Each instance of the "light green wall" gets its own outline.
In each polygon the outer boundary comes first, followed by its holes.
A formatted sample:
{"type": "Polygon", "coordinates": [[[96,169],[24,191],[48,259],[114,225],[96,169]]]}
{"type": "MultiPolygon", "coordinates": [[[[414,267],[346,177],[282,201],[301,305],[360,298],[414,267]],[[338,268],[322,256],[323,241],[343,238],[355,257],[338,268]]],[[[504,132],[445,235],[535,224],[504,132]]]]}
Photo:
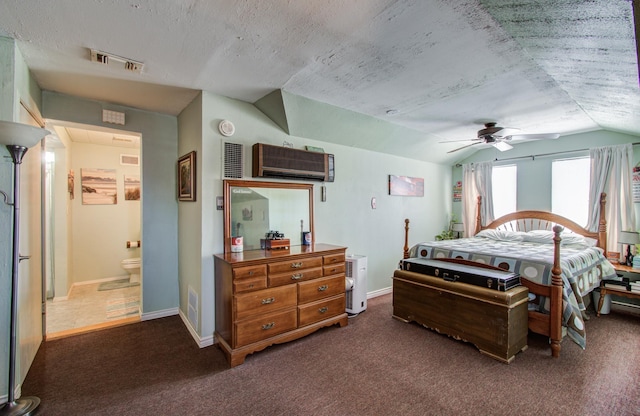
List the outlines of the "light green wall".
{"type": "Polygon", "coordinates": [[[43,116],[48,119],[119,129],[118,125],[102,123],[102,109],[124,112],[126,123],[123,130],[141,133],[142,142],[141,153],[142,201],[142,265],[143,273],[142,296],[143,319],[167,311],[174,311],[178,306],[178,247],[176,186],[175,167],[178,154],[177,139],[177,121],[176,117],[68,96],[63,94],[45,91],[43,95],[43,116]]]}
{"type": "Polygon", "coordinates": [[[178,118],[178,131],[179,135],[178,148],[178,154],[181,156],[196,150],[196,202],[184,201],[178,202],[178,239],[180,302],[180,308],[185,317],[189,318],[188,309],[188,291],[190,287],[198,295],[197,322],[189,321],[195,332],[201,334],[202,278],[202,239],[206,231],[202,225],[203,209],[203,191],[210,185],[204,179],[202,172],[207,167],[207,156],[203,151],[204,144],[202,138],[202,107],[200,94],[181,113],[178,118]]]}
{"type": "MultiPolygon", "coordinates": [[[[517,194],[517,210],[551,210],[551,165],[554,159],[559,159],[589,155],[589,148],[630,143],[640,142],[640,137],[609,131],[601,130],[592,132],[582,133],[562,137],[560,140],[541,140],[517,144],[513,149],[506,152],[500,152],[493,148],[479,151],[461,162],[461,164],[484,161],[497,160],[496,164],[516,164],[518,169],[517,194]]],[[[462,180],[462,167],[453,167],[453,174],[454,180],[462,180]]],[[[636,146],[634,150],[634,164],[640,160],[640,149],[636,146]]],[[[460,216],[461,210],[461,203],[454,203],[454,211],[460,216]]],[[[638,216],[640,204],[635,204],[638,216]]]]}
{"type": "MultiPolygon", "coordinates": [[[[244,179],[251,179],[251,146],[258,142],[281,146],[285,140],[300,150],[306,145],[322,147],[326,152],[336,155],[336,181],[326,184],[327,202],[320,202],[320,182],[314,182],[315,241],[346,246],[348,253],[368,256],[368,293],[390,288],[392,274],[402,256],[404,240],[404,218],[411,219],[410,244],[433,238],[444,226],[451,208],[450,195],[451,170],[449,166],[432,164],[355,148],[288,135],[274,122],[252,104],[204,92],[202,96],[202,130],[203,154],[201,158],[203,191],[200,198],[202,203],[202,283],[201,302],[203,310],[200,336],[208,337],[213,333],[215,319],[213,309],[213,254],[224,251],[223,232],[223,211],[215,210],[215,197],[223,195],[221,146],[223,141],[244,144],[244,179]],[[425,178],[425,197],[388,196],[388,174],[402,175],[425,178]],[[236,128],[234,136],[225,139],[217,130],[218,123],[224,119],[232,120],[236,128]],[[371,209],[371,197],[377,198],[377,209],[371,209]]],[[[330,120],[335,114],[335,107],[327,107],[328,114],[315,114],[318,119],[330,120]]]]}

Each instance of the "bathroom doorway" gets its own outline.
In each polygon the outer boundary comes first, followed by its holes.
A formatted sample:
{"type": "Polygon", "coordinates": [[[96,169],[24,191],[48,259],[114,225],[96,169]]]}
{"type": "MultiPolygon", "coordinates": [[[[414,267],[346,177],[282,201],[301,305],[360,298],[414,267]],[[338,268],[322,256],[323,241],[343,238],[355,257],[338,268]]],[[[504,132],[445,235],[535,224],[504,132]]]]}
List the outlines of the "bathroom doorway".
{"type": "Polygon", "coordinates": [[[46,293],[45,322],[46,339],[50,339],[139,321],[142,301],[140,260],[141,254],[141,139],[138,133],[53,121],[48,121],[47,126],[54,134],[45,140],[45,161],[43,169],[43,180],[45,263],[43,277],[43,288],[46,293]]]}

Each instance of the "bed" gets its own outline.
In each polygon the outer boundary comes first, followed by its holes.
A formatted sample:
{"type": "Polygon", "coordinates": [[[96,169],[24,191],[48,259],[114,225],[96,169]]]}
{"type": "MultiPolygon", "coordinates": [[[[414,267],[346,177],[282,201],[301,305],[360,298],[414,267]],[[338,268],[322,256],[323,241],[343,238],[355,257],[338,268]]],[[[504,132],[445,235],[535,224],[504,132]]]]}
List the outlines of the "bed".
{"type": "MultiPolygon", "coordinates": [[[[568,219],[552,213],[543,211],[519,211],[504,216],[483,227],[477,215],[474,237],[418,243],[409,248],[409,220],[405,219],[405,241],[403,258],[451,259],[468,264],[478,263],[519,273],[521,277],[521,283],[528,288],[531,299],[528,306],[528,326],[530,331],[549,337],[552,356],[559,357],[563,332],[582,348],[586,348],[586,335],[584,322],[587,318],[584,297],[600,285],[602,279],[616,279],[616,271],[606,257],[606,222],[601,214],[598,232],[591,232],[568,219]]],[[[604,214],[606,206],[606,195],[602,193],[600,201],[600,212],[604,214]]],[[[482,199],[478,197],[478,214],[482,199]]]]}

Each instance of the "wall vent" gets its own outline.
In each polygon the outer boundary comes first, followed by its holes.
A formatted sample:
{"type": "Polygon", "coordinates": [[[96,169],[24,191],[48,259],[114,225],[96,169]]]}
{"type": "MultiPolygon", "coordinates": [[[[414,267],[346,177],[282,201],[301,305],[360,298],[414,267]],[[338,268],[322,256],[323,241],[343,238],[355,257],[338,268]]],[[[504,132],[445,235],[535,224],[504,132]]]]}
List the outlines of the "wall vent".
{"type": "Polygon", "coordinates": [[[243,145],[237,143],[223,142],[223,164],[222,162],[223,170],[222,175],[223,179],[242,179],[243,177],[244,156],[243,151],[243,145]]]}
{"type": "Polygon", "coordinates": [[[252,173],[253,177],[261,177],[332,182],[335,180],[335,168],[334,155],[271,145],[256,143],[253,147],[252,173]]]}
{"type": "Polygon", "coordinates": [[[139,166],[139,155],[124,154],[120,154],[120,163],[121,165],[130,166],[139,166]]]}

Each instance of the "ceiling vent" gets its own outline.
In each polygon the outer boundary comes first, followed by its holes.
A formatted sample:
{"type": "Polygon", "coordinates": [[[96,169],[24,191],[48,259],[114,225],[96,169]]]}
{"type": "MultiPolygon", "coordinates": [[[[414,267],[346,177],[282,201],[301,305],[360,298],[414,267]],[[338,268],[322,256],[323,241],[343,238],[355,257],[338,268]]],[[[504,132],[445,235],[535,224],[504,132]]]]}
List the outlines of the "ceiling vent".
{"type": "Polygon", "coordinates": [[[90,50],[91,56],[91,61],[110,66],[124,69],[131,72],[140,73],[143,71],[144,63],[112,54],[100,51],[93,49],[90,50]]]}

